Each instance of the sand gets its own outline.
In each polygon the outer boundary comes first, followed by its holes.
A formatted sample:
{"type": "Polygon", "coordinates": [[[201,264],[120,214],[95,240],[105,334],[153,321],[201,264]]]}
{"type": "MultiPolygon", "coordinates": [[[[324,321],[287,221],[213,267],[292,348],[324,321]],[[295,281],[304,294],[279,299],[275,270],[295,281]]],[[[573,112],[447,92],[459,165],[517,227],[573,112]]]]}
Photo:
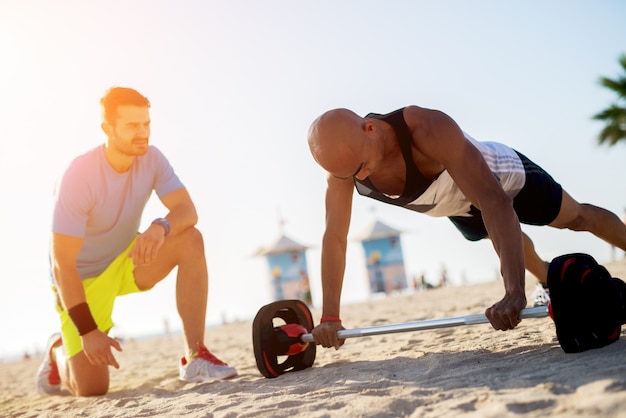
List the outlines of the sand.
{"type": "MultiPolygon", "coordinates": [[[[181,353],[181,338],[175,335],[147,341],[124,342],[124,352],[117,356],[121,370],[112,369],[110,393],[93,398],[73,398],[67,392],[54,396],[37,395],[34,386],[34,378],[40,359],[36,358],[0,365],[0,415],[14,417],[153,417],[521,417],[626,417],[626,341],[623,332],[619,341],[606,347],[577,354],[565,354],[559,346],[551,318],[526,319],[514,331],[496,332],[487,324],[348,339],[339,351],[318,348],[314,366],[304,371],[287,373],[275,379],[265,379],[257,370],[253,353],[250,322],[231,324],[209,330],[207,340],[210,347],[219,357],[238,368],[239,376],[229,381],[200,384],[183,383],[178,380],[177,360],[181,353]]],[[[502,296],[502,284],[498,281],[394,296],[366,303],[343,306],[342,317],[347,328],[399,323],[480,313],[502,296]]],[[[606,265],[615,277],[626,278],[626,260],[606,265]]],[[[527,289],[529,298],[534,284],[528,279],[527,289]]],[[[315,321],[319,320],[320,311],[313,310],[315,321]]]]}

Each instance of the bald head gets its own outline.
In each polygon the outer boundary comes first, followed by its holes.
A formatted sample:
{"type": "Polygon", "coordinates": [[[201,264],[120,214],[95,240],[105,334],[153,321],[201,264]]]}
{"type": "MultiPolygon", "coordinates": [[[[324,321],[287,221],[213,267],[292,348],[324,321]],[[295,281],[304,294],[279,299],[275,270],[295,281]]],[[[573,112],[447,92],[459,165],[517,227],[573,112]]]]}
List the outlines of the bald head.
{"type": "Polygon", "coordinates": [[[363,135],[363,129],[364,119],[348,109],[335,109],[326,112],[316,119],[312,124],[309,130],[308,137],[308,143],[314,159],[323,167],[327,170],[331,171],[328,165],[334,160],[348,152],[355,151],[363,135]]]}

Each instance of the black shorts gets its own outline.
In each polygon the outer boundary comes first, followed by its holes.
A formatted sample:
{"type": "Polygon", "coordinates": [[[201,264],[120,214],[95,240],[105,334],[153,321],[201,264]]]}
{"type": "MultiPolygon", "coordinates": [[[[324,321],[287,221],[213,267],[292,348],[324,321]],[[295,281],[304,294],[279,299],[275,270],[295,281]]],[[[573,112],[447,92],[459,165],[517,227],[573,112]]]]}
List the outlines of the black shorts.
{"type": "MultiPolygon", "coordinates": [[[[526,179],[524,186],[513,200],[514,209],[521,223],[533,225],[546,225],[554,221],[560,211],[562,199],[562,187],[545,171],[522,154],[516,151],[524,166],[526,179]]],[[[449,218],[466,239],[473,241],[478,241],[488,236],[480,211],[472,205],[469,216],[453,216],[449,218]]]]}

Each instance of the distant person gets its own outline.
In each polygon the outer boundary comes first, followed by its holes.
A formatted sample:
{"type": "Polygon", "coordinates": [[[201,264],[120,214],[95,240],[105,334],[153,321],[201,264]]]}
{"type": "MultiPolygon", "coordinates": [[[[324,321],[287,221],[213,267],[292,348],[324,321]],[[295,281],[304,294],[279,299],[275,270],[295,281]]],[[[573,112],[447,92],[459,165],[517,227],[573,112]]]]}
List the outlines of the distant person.
{"type": "Polygon", "coordinates": [[[441,272],[440,280],[438,286],[439,287],[447,287],[449,283],[448,280],[447,271],[444,267],[441,272]]]}
{"type": "Polygon", "coordinates": [[[431,289],[435,287],[429,283],[426,281],[425,276],[424,274],[421,274],[420,279],[420,289],[425,290],[431,289]]]}
{"type": "Polygon", "coordinates": [[[54,290],[61,322],[62,337],[52,339],[37,376],[37,388],[40,393],[54,393],[61,390],[61,380],[75,396],[105,395],[109,387],[109,366],[120,368],[111,349],[122,351],[119,342],[107,335],[113,324],[111,317],[115,298],[121,295],[149,290],[177,267],[176,301],[183,328],[185,354],[179,365],[179,378],[184,381],[197,382],[231,378],[236,375],[236,370],[212,355],[205,345],[205,320],[207,305],[208,276],[202,235],[195,227],[198,218],[195,207],[187,191],[162,153],[149,143],[150,135],[149,100],[131,88],[116,87],[109,89],[101,100],[102,128],[107,137],[105,142],[74,159],[64,173],[55,191],[50,256],[54,290]],[[138,232],[144,208],[154,190],[168,211],[163,218],[155,219],[145,231],[138,232]],[[64,350],[54,350],[62,344],[64,350]]]}
{"type": "Polygon", "coordinates": [[[309,306],[312,306],[312,297],[310,287],[310,282],[309,277],[307,273],[303,268],[300,271],[300,298],[303,302],[309,306]]]}
{"type": "Polygon", "coordinates": [[[505,293],[504,297],[486,310],[486,315],[494,328],[500,330],[512,329],[520,322],[519,313],[526,305],[524,269],[528,269],[542,283],[546,283],[548,264],[536,254],[532,241],[521,230],[519,222],[536,225],[547,225],[579,231],[588,231],[614,245],[626,250],[626,227],[615,214],[598,207],[577,202],[547,173],[523,155],[503,144],[477,141],[462,131],[450,117],[439,111],[410,106],[385,115],[369,114],[364,118],[347,109],[337,109],[326,112],[313,122],[309,131],[308,142],[313,157],[327,172],[326,211],[326,228],[323,238],[322,249],[323,321],[312,333],[318,345],[337,348],[345,342],[336,338],[336,331],[342,328],[339,318],[348,231],[350,225],[353,190],[377,200],[434,216],[447,216],[468,240],[476,241],[485,238],[491,239],[500,261],[505,293]]]}

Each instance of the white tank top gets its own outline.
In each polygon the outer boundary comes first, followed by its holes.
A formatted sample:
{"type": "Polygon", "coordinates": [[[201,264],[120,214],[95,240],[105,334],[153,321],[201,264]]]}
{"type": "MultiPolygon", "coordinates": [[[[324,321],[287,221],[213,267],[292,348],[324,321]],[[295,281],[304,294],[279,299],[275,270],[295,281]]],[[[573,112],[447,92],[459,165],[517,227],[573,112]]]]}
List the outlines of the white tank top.
{"type": "MultiPolygon", "coordinates": [[[[461,191],[445,169],[418,198],[404,206],[409,209],[423,208],[428,210],[417,210],[432,216],[459,216],[468,215],[472,203],[461,191]]],[[[514,198],[525,184],[525,172],[522,161],[514,150],[502,144],[494,142],[479,142],[464,132],[465,137],[480,151],[492,172],[510,198],[514,198]]]]}

